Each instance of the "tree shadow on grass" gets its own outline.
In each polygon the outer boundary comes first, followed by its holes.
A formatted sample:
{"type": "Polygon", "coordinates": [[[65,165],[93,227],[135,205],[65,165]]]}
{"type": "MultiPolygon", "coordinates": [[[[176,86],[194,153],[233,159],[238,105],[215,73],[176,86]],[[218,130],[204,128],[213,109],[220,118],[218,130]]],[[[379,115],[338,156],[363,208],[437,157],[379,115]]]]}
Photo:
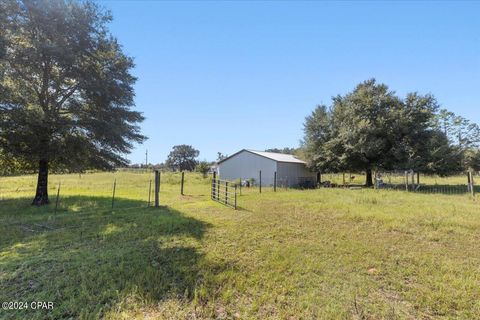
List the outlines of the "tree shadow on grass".
{"type": "MultiPolygon", "coordinates": [[[[58,319],[63,318],[100,318],[127,299],[132,299],[138,303],[154,304],[167,299],[186,301],[193,299],[200,287],[205,297],[210,292],[204,281],[204,272],[211,270],[223,271],[223,265],[209,263],[199,249],[200,241],[209,225],[168,207],[154,208],[145,208],[145,202],[122,199],[117,199],[118,206],[117,210],[94,209],[96,205],[104,203],[109,199],[90,197],[72,197],[64,200],[72,204],[79,202],[86,204],[81,212],[65,212],[57,216],[52,228],[39,228],[31,231],[22,229],[22,223],[29,223],[29,218],[36,222],[35,210],[21,214],[20,225],[0,226],[0,301],[53,301],[54,310],[18,310],[0,311],[0,318],[58,319]]],[[[14,202],[12,207],[19,207],[14,202]]],[[[49,215],[44,211],[44,217],[49,215]]]]}
{"type": "MultiPolygon", "coordinates": [[[[58,205],[58,211],[80,212],[101,209],[112,209],[112,198],[107,196],[66,195],[59,198],[58,205]]],[[[53,213],[56,205],[56,198],[51,196],[49,205],[39,206],[31,206],[32,197],[21,197],[19,198],[8,198],[0,201],[0,217],[14,213],[16,217],[23,215],[33,214],[37,215],[53,213]]],[[[123,208],[147,206],[149,202],[134,199],[119,197],[117,196],[113,204],[113,208],[123,208]]]]}

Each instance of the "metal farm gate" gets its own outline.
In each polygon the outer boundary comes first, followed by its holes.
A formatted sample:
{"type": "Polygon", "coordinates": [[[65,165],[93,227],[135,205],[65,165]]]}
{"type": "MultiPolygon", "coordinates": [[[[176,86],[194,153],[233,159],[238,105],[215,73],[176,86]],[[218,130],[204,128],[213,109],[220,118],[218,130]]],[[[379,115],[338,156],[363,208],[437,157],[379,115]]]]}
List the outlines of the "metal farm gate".
{"type": "Polygon", "coordinates": [[[211,186],[211,199],[218,202],[223,204],[236,210],[237,208],[237,184],[229,181],[217,179],[214,174],[211,186]]]}

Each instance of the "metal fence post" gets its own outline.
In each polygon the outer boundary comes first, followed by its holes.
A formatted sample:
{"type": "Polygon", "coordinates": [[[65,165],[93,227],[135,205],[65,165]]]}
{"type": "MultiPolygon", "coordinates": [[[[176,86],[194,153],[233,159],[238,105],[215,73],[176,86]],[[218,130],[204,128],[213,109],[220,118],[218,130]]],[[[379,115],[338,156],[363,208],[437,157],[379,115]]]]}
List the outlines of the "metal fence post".
{"type": "Polygon", "coordinates": [[[468,171],[467,174],[467,192],[470,193],[471,191],[471,182],[470,175],[470,171],[468,171]]]}
{"type": "Polygon", "coordinates": [[[472,171],[471,175],[471,179],[472,191],[472,196],[475,197],[475,189],[474,176],[472,171]]]}
{"type": "Polygon", "coordinates": [[[234,197],[235,197],[234,200],[234,208],[236,211],[237,207],[237,185],[235,185],[235,187],[234,192],[235,190],[234,197]]]}
{"type": "Polygon", "coordinates": [[[414,191],[416,191],[415,188],[415,174],[413,170],[411,172],[412,191],[416,192],[414,191]]]}
{"type": "Polygon", "coordinates": [[[216,187],[215,186],[216,177],[216,173],[214,170],[213,175],[211,187],[211,198],[213,199],[217,198],[215,196],[215,191],[216,187]]]}
{"type": "Polygon", "coordinates": [[[159,207],[159,201],[160,183],[160,172],[157,170],[155,170],[155,197],[154,195],[155,201],[155,207],[159,207]]]}
{"type": "Polygon", "coordinates": [[[226,181],[225,184],[225,204],[228,204],[228,181],[226,181]]]}
{"type": "Polygon", "coordinates": [[[151,197],[151,191],[152,181],[150,178],[149,182],[149,186],[148,197],[148,202],[147,206],[150,207],[151,197]]]}
{"type": "Polygon", "coordinates": [[[116,178],[114,181],[113,187],[112,202],[111,207],[113,210],[115,197],[116,185],[116,178]]]}
{"type": "Polygon", "coordinates": [[[405,183],[406,191],[410,190],[408,188],[408,171],[405,171],[405,183]]]}
{"type": "Polygon", "coordinates": [[[263,192],[262,191],[262,172],[260,169],[259,174],[259,193],[263,192]]]}
{"type": "Polygon", "coordinates": [[[60,181],[59,183],[57,193],[56,202],[54,212],[54,219],[55,221],[58,206],[59,198],[61,183],[60,181]]]}
{"type": "Polygon", "coordinates": [[[274,175],[274,192],[276,192],[277,178],[277,173],[275,170],[274,175]]]}
{"type": "Polygon", "coordinates": [[[474,180],[472,171],[469,171],[469,187],[472,197],[476,196],[475,195],[474,184],[474,180]]]}

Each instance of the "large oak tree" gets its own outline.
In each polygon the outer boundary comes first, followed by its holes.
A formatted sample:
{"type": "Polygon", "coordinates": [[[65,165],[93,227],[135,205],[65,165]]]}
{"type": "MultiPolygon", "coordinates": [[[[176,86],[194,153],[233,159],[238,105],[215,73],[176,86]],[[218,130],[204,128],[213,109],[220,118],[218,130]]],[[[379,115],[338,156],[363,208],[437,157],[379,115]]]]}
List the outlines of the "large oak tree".
{"type": "Polygon", "coordinates": [[[454,146],[451,146],[445,133],[438,129],[435,121],[438,108],[437,103],[433,96],[410,93],[404,99],[400,98],[384,84],[380,84],[372,79],[359,84],[351,93],[334,97],[330,108],[319,106],[306,120],[304,128],[305,135],[304,142],[308,161],[311,167],[319,171],[366,171],[366,186],[373,186],[372,170],[378,169],[385,170],[412,169],[430,173],[434,172],[443,174],[460,170],[461,155],[454,146]]]}
{"type": "Polygon", "coordinates": [[[146,138],[140,133],[138,125],[144,118],[141,114],[131,109],[134,105],[134,94],[133,85],[137,79],[130,72],[134,66],[133,59],[123,53],[120,45],[106,27],[112,16],[96,4],[89,1],[50,0],[46,1],[24,0],[0,0],[0,109],[0,150],[6,156],[38,166],[38,178],[36,194],[32,204],[39,205],[48,203],[48,166],[70,170],[82,170],[88,168],[108,169],[128,163],[122,155],[129,153],[135,142],[140,143],[146,138]]]}

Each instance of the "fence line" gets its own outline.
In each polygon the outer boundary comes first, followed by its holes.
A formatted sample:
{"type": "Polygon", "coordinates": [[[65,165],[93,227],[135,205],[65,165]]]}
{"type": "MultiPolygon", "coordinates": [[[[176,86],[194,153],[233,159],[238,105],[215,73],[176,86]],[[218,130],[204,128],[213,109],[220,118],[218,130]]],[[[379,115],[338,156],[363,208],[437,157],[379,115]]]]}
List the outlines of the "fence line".
{"type": "MultiPolygon", "coordinates": [[[[436,175],[429,175],[411,170],[406,171],[398,171],[394,172],[382,171],[375,172],[373,176],[374,182],[373,189],[392,190],[398,190],[412,192],[431,194],[439,193],[444,194],[469,194],[473,196],[480,191],[480,186],[475,185],[475,173],[471,172],[443,177],[436,175]]],[[[322,181],[319,183],[319,187],[336,188],[357,188],[364,187],[365,177],[362,173],[322,173],[321,177],[322,181]]]]}
{"type": "MultiPolygon", "coordinates": [[[[138,204],[145,203],[146,207],[160,204],[160,171],[158,171],[158,182],[149,174],[136,180],[129,186],[130,181],[123,179],[121,174],[116,176],[109,173],[104,173],[103,177],[111,177],[110,183],[104,179],[97,184],[97,180],[92,178],[87,179],[83,176],[78,178],[67,175],[67,183],[57,174],[48,187],[52,197],[52,206],[45,211],[56,214],[67,210],[71,211],[70,205],[77,201],[82,201],[82,197],[97,197],[92,199],[92,204],[97,210],[110,209],[126,206],[138,207],[138,204]],[[136,194],[132,199],[127,191],[136,194]],[[54,189],[58,195],[55,200],[54,189]],[[60,180],[62,196],[60,198],[60,180]],[[108,197],[111,197],[111,203],[108,203],[108,197]],[[87,193],[92,190],[91,194],[87,193]]],[[[467,195],[474,197],[476,193],[480,191],[480,185],[475,185],[476,176],[473,172],[447,177],[433,176],[411,171],[403,172],[374,172],[375,189],[384,190],[398,190],[428,194],[467,195]]],[[[216,174],[211,182],[211,199],[235,209],[238,205],[238,196],[244,193],[258,193],[260,188],[254,183],[251,188],[241,190],[248,179],[240,178],[235,181],[216,179],[216,174]]],[[[0,186],[0,201],[8,201],[16,199],[20,196],[33,195],[35,191],[35,177],[28,176],[19,180],[5,177],[9,182],[0,186]]],[[[316,187],[362,187],[365,177],[357,173],[322,173],[321,177],[323,182],[316,187]]],[[[167,192],[183,193],[190,183],[205,183],[205,188],[208,188],[208,181],[186,173],[172,173],[162,174],[162,184],[172,185],[167,192]],[[184,185],[182,189],[182,180],[184,185]]],[[[272,184],[269,188],[262,186],[262,193],[277,192],[283,188],[288,189],[290,185],[288,179],[280,177],[274,172],[272,184]]],[[[270,181],[268,176],[262,172],[261,182],[270,181]]],[[[81,210],[88,209],[89,205],[80,204],[81,210]]],[[[305,184],[310,183],[312,178],[305,178],[305,184]]],[[[256,183],[260,181],[260,172],[258,172],[258,179],[256,183]]]]}
{"type": "MultiPolygon", "coordinates": [[[[6,215],[0,222],[4,226],[15,226],[29,232],[42,232],[60,230],[66,228],[86,227],[82,222],[81,226],[67,226],[62,224],[66,217],[74,217],[75,221],[83,221],[98,213],[103,214],[150,207],[155,199],[160,205],[160,183],[166,183],[169,187],[165,190],[169,195],[183,193],[191,182],[202,188],[202,194],[209,185],[209,180],[195,176],[191,178],[188,173],[167,173],[160,181],[160,174],[158,170],[158,180],[153,177],[154,171],[149,171],[150,174],[130,180],[131,176],[107,172],[103,172],[101,180],[97,180],[97,177],[84,178],[84,176],[68,174],[62,175],[53,175],[49,182],[48,190],[50,195],[51,205],[47,205],[42,208],[42,214],[32,219],[25,219],[22,215],[18,216],[6,215]],[[183,181],[183,189],[181,185],[183,181]]],[[[10,177],[0,177],[0,204],[6,209],[16,206],[18,201],[28,207],[30,203],[29,198],[35,195],[36,176],[28,175],[19,179],[10,177]]],[[[225,193],[226,203],[229,207],[237,208],[237,184],[229,184],[227,191],[220,188],[220,192],[225,193]]],[[[132,211],[132,215],[137,215],[136,211],[132,211]]],[[[176,200],[169,197],[169,201],[176,200]]],[[[25,217],[33,217],[29,214],[25,217]]]]}
{"type": "Polygon", "coordinates": [[[215,174],[211,185],[211,198],[212,200],[223,204],[236,210],[237,208],[237,184],[229,181],[217,179],[215,174]]]}

